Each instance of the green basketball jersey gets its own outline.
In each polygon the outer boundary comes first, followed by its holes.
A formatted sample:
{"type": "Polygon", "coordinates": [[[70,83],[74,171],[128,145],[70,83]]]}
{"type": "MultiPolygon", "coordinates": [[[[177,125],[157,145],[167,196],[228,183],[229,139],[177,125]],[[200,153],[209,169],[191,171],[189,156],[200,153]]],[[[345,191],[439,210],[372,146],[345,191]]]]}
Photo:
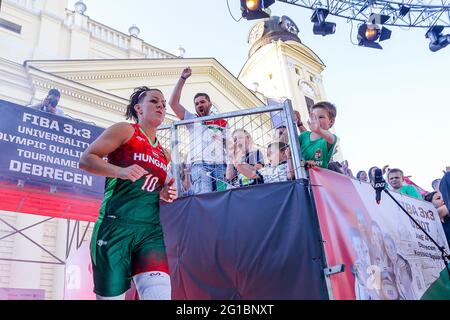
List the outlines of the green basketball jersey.
{"type": "Polygon", "coordinates": [[[107,178],[105,184],[105,193],[103,202],[100,211],[100,219],[105,218],[130,223],[159,224],[159,193],[164,185],[167,175],[167,166],[168,162],[163,149],[157,140],[154,146],[149,141],[146,135],[140,128],[138,124],[134,125],[135,132],[132,138],[126,143],[108,155],[108,162],[121,167],[126,167],[137,164],[149,172],[149,174],[134,182],[115,178],[107,178]]]}

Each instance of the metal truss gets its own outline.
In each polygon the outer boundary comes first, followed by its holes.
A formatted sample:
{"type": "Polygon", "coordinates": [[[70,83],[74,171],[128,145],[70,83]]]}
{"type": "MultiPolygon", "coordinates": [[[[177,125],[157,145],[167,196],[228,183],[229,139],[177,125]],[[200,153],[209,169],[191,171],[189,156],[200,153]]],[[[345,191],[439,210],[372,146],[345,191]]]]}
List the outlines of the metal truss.
{"type": "Polygon", "coordinates": [[[397,1],[377,0],[278,0],[278,1],[314,10],[318,8],[325,8],[329,10],[329,14],[355,21],[368,22],[369,16],[373,13],[381,14],[390,16],[390,20],[383,24],[392,26],[414,28],[429,28],[435,25],[440,25],[446,28],[450,27],[450,0],[401,0],[397,1]],[[402,15],[405,11],[405,7],[410,9],[406,14],[402,15]]]}
{"type": "Polygon", "coordinates": [[[73,227],[71,224],[71,220],[67,220],[66,245],[66,250],[65,257],[61,258],[51,252],[41,244],[26,235],[22,232],[54,219],[53,217],[45,219],[36,223],[20,229],[16,228],[4,219],[0,217],[0,221],[11,229],[12,229],[12,232],[4,236],[0,237],[0,241],[17,234],[30,241],[30,243],[49,255],[51,261],[18,259],[0,258],[0,261],[22,262],[27,263],[49,264],[54,265],[65,265],[65,262],[69,256],[72,249],[78,250],[86,238],[87,233],[91,223],[87,223],[84,227],[80,225],[80,221],[74,221],[73,227]]]}

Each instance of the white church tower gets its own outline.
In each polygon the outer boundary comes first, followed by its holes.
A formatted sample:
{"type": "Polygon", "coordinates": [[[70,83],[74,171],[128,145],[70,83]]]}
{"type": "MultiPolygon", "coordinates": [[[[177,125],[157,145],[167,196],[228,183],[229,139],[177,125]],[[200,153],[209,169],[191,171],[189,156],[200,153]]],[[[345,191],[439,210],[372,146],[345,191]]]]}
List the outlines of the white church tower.
{"type": "MultiPolygon", "coordinates": [[[[269,100],[282,101],[286,99],[291,99],[294,110],[299,111],[305,124],[309,116],[309,109],[316,103],[327,99],[321,75],[326,66],[323,62],[312,50],[302,43],[298,35],[299,30],[296,24],[287,16],[272,16],[272,17],[256,23],[250,31],[248,36],[249,50],[248,59],[241,71],[238,78],[244,85],[269,100]]],[[[335,158],[341,160],[340,150],[335,158]]]]}
{"type": "Polygon", "coordinates": [[[249,50],[249,58],[240,73],[239,80],[249,88],[262,94],[267,98],[283,100],[287,98],[292,100],[294,109],[299,111],[304,118],[308,115],[308,107],[315,103],[326,99],[325,91],[322,82],[321,74],[325,67],[324,63],[313,51],[303,44],[298,36],[299,30],[295,23],[287,16],[278,17],[274,16],[266,20],[257,22],[250,31],[248,36],[249,50]]]}

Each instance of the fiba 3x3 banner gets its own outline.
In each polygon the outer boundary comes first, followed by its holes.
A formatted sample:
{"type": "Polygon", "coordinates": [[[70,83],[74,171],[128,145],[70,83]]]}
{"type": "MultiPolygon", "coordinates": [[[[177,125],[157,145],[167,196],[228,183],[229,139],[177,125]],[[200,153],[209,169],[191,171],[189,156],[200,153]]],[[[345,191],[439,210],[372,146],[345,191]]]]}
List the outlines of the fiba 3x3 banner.
{"type": "Polygon", "coordinates": [[[81,220],[94,221],[97,214],[104,187],[104,178],[93,175],[79,169],[79,160],[83,151],[102,133],[104,129],[87,123],[18,105],[6,101],[0,100],[0,106],[2,113],[0,120],[0,210],[11,211],[59,217],[81,220]]]}

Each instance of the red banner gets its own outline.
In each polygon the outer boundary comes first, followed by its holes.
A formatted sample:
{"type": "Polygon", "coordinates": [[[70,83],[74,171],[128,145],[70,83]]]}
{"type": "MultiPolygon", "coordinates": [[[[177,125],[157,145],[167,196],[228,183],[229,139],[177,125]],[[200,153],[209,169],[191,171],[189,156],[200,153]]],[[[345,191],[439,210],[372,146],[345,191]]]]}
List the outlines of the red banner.
{"type": "MultiPolygon", "coordinates": [[[[344,263],[346,271],[331,276],[332,291],[335,299],[391,300],[402,299],[411,300],[419,299],[437,278],[444,267],[439,250],[393,201],[383,192],[380,206],[376,204],[374,188],[370,185],[330,171],[318,169],[310,171],[311,182],[321,230],[328,267],[344,263]]],[[[447,243],[438,214],[430,203],[399,194],[395,192],[390,192],[415,219],[436,241],[448,251],[447,243]]]]}
{"type": "Polygon", "coordinates": [[[61,192],[55,193],[51,193],[48,189],[27,187],[20,187],[15,184],[9,183],[5,181],[0,181],[0,210],[16,212],[61,218],[73,220],[95,222],[98,215],[101,202],[99,198],[61,192]]]}

